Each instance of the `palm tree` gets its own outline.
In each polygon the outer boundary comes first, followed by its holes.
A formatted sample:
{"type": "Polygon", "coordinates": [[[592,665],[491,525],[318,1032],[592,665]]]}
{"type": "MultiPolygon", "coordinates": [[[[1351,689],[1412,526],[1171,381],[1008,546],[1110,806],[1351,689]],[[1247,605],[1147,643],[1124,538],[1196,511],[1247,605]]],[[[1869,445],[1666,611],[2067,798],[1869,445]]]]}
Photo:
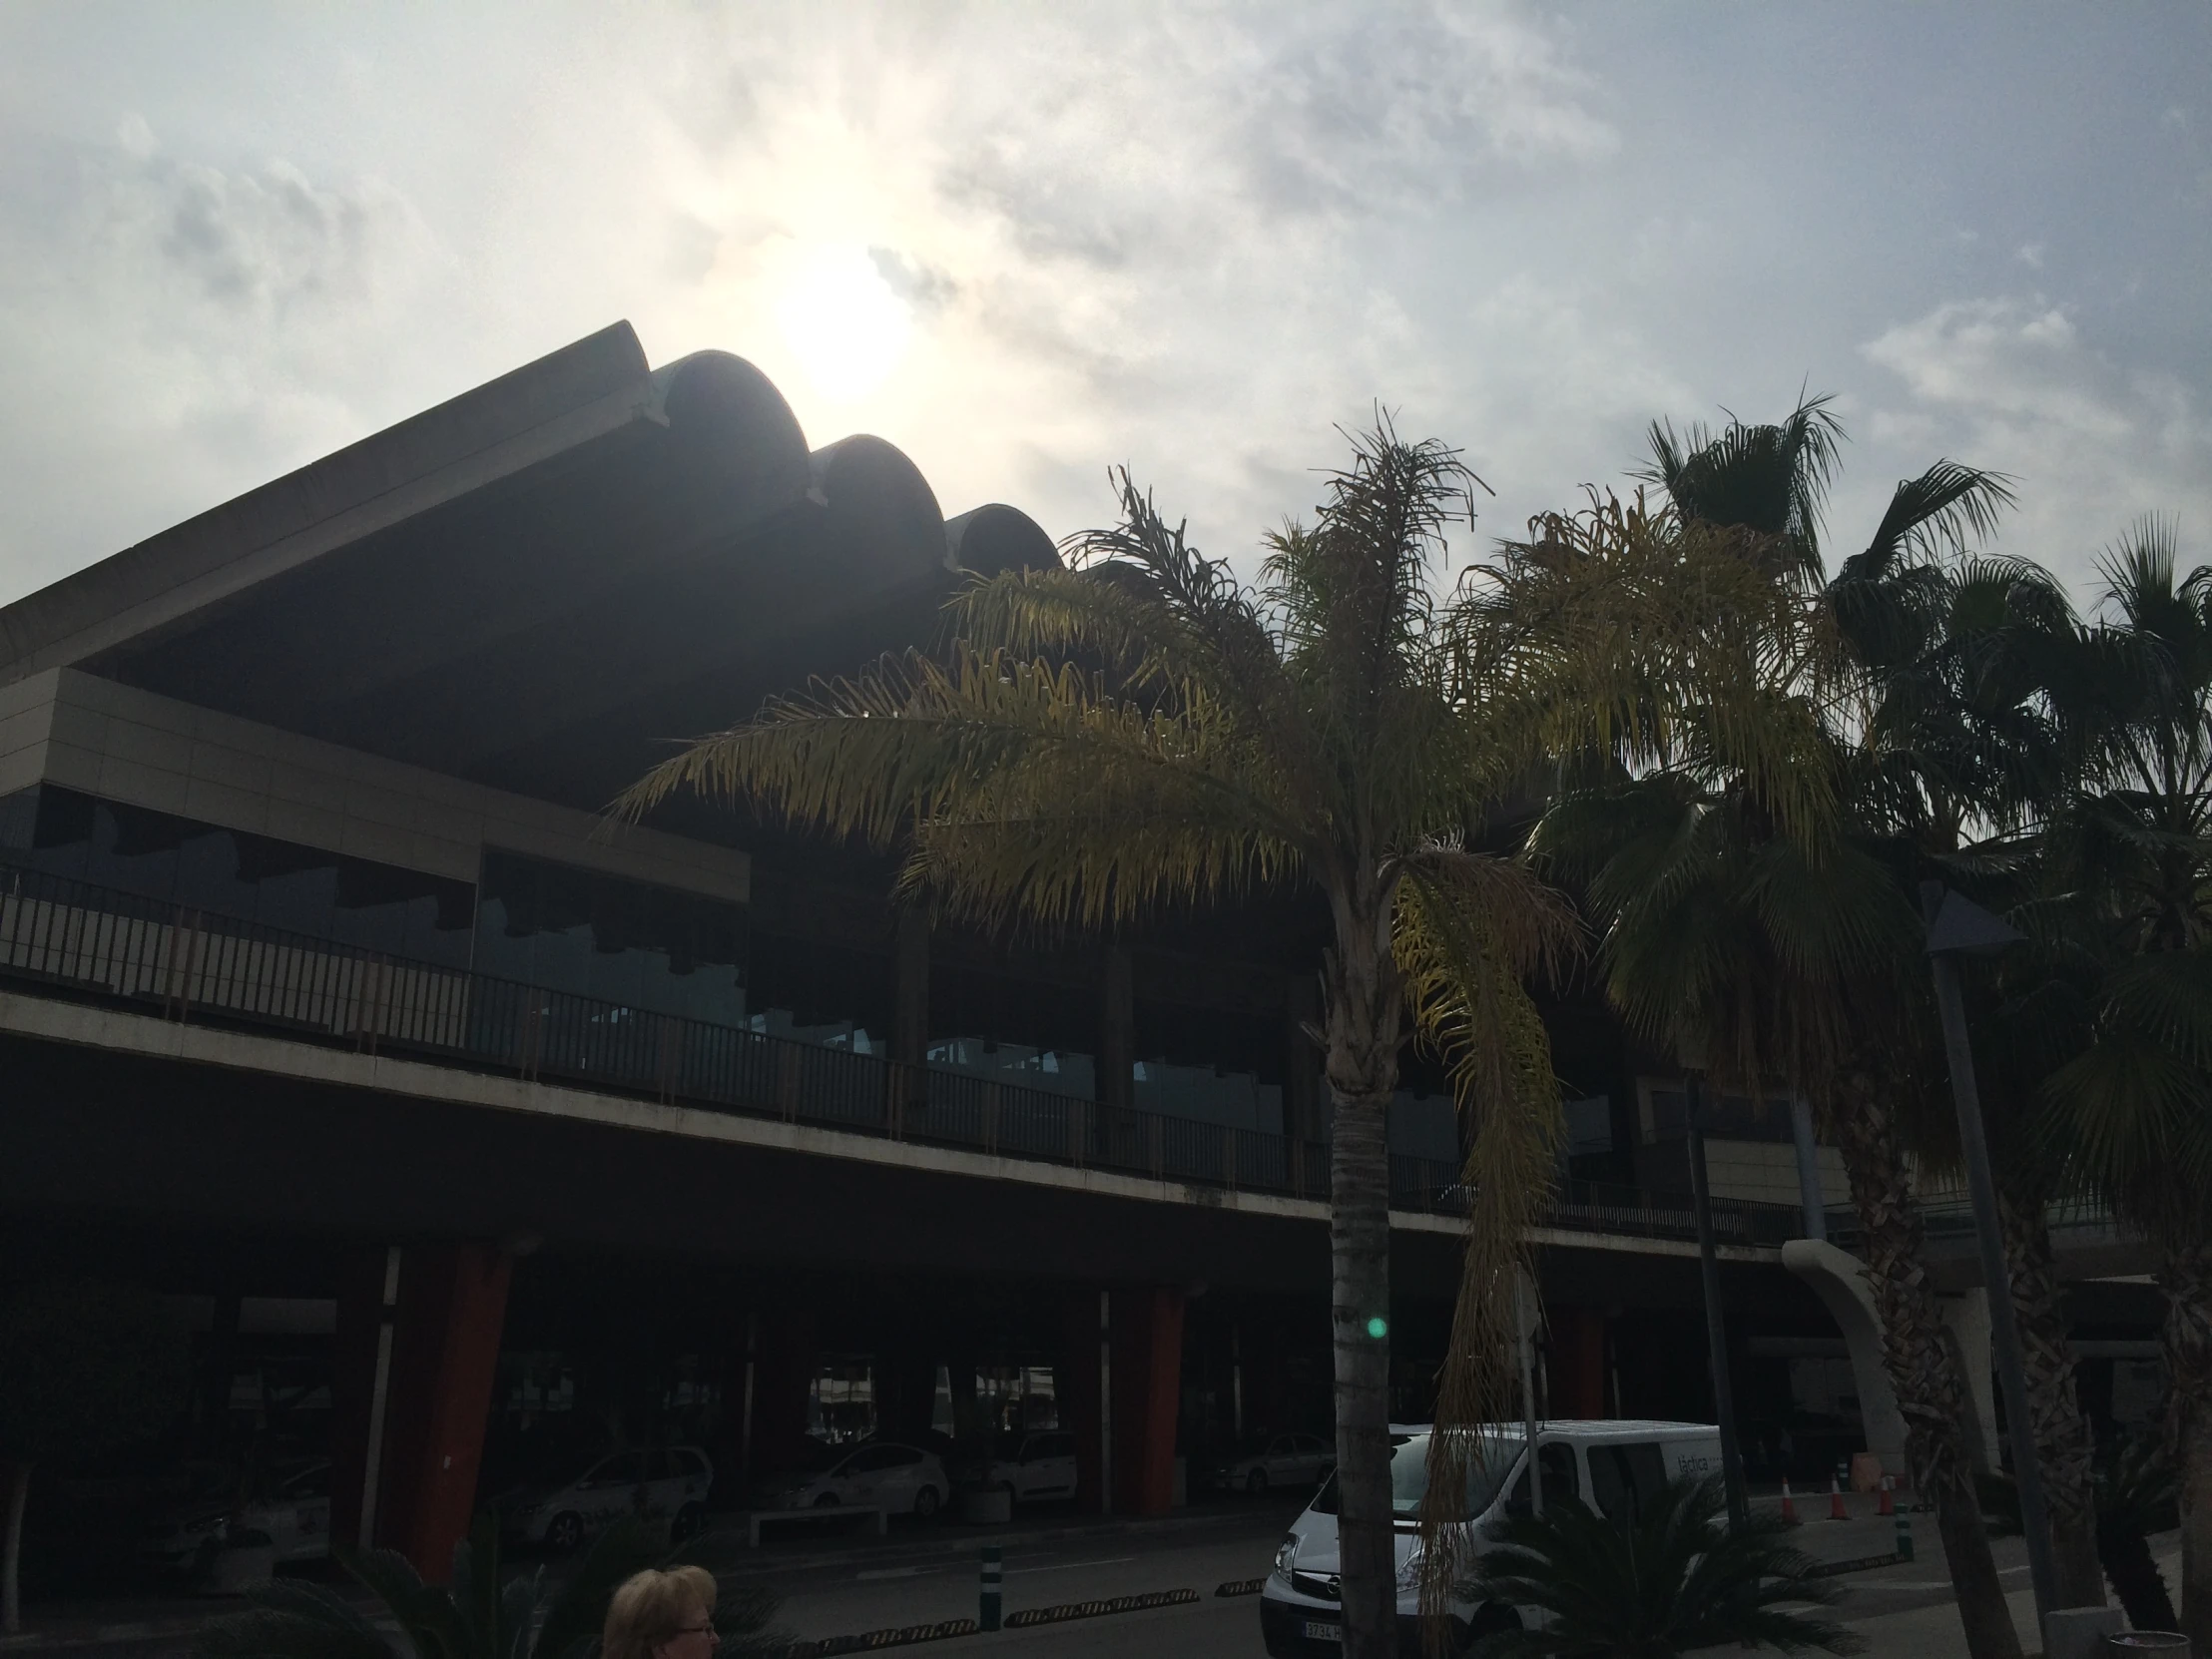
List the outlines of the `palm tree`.
{"type": "Polygon", "coordinates": [[[2103,614],[2082,640],[2078,673],[2061,702],[2079,741],[2083,780],[2075,798],[2046,831],[2053,874],[2082,899],[2083,936],[2102,961],[2090,1043],[2049,1081],[2089,1178],[2157,1247],[2168,1310],[2163,1339],[2170,1387],[2166,1439],[2178,1474],[2183,1530],[2181,1625],[2201,1647],[2212,1647],[2212,565],[2181,575],[2172,529],[2154,522],[2137,526],[2103,562],[2103,614]]]}
{"type": "Polygon", "coordinates": [[[1732,426],[1719,436],[1654,426],[1652,477],[1687,520],[1736,530],[1746,558],[1803,603],[1761,659],[1770,714],[1790,724],[1803,771],[1822,780],[1823,815],[1794,823],[1777,809],[1773,781],[1728,766],[1695,721],[1640,775],[1564,794],[1540,822],[1530,847],[1547,866],[1585,882],[1589,910],[1603,926],[1608,994],[1634,1027],[1661,1046],[1699,1051],[1722,1079],[1755,1094],[1780,1077],[1819,1101],[1842,1153],[1867,1243],[1871,1283],[1886,1332],[1885,1360],[1908,1425],[1908,1452],[1919,1484],[1934,1497],[1969,1649],[1979,1659],[2013,1659],[2020,1649],[1993,1564],[1960,1432],[1963,1387],[1925,1268],[1925,1234],[1913,1197],[1901,1118],[1931,1105],[1930,1070],[1906,1062],[1931,1048],[1913,887],[1918,851],[1898,800],[1928,823],[1960,822],[1964,783],[1901,750],[1900,731],[1924,750],[1941,753],[1929,720],[1909,719],[1904,667],[1922,662],[1946,590],[1936,561],[1987,526],[2008,497],[2003,479],[1946,461],[1900,485],[1865,549],[1824,582],[1819,544],[1823,503],[1841,430],[1818,398],[1775,427],[1732,426]]]}
{"type": "MultiPolygon", "coordinates": [[[[599,1636],[614,1590],[642,1568],[697,1557],[697,1543],[671,1556],[664,1528],[627,1520],[607,1529],[571,1570],[556,1576],[543,1567],[511,1575],[501,1569],[498,1517],[486,1511],[455,1550],[450,1583],[426,1584],[407,1559],[392,1551],[333,1549],[342,1568],[371,1595],[400,1635],[411,1659],[583,1659],[599,1636]]],[[[393,1648],[383,1629],[352,1602],[319,1583],[284,1578],[249,1593],[250,1608],[209,1622],[196,1637],[193,1659],[392,1659],[393,1648]]],[[[727,1659],[787,1653],[790,1640],[767,1628],[778,1601],[772,1590],[723,1590],[713,1618],[727,1659]]]]}
{"type": "Polygon", "coordinates": [[[1650,1498],[1639,1515],[1614,1520],[1598,1515],[1572,1495],[1547,1500],[1544,1514],[1507,1520],[1471,1578],[1475,1598],[1539,1610],[1546,1618],[1541,1628],[1504,1631],[1475,1645],[1476,1659],[1544,1655],[1567,1659],[1672,1659],[1693,1649],[1769,1645],[1788,1653],[1813,1647],[1839,1653],[1857,1651],[1858,1639],[1833,1621],[1786,1609],[1784,1604],[1834,1605],[1837,1591],[1807,1576],[1815,1561],[1788,1545],[1780,1518],[1762,1514],[1732,1529],[1720,1520],[1726,1499],[1717,1481],[1676,1481],[1650,1498]]]}
{"type": "Polygon", "coordinates": [[[1328,480],[1314,521],[1269,535],[1256,586],[1201,553],[1120,473],[1121,525],[1073,540],[1070,569],[1008,574],[968,588],[952,606],[953,642],[942,657],[909,656],[770,705],[757,719],[699,743],[642,779],[621,805],[637,815],[681,789],[761,803],[799,826],[907,848],[903,886],[984,925],[1121,927],[1168,903],[1307,889],[1327,901],[1332,941],[1319,965],[1326,1076],[1332,1101],[1332,1298],[1347,1659],[1382,1659],[1393,1651],[1394,1602],[1386,1391],[1388,1295],[1385,1124],[1402,1038],[1414,1033],[1446,1060],[1466,1127],[1469,1239],[1440,1419],[1477,1419],[1506,1397],[1513,1276],[1550,1190],[1560,1109],[1544,1030],[1523,983],[1572,945],[1571,912],[1518,864],[1466,844],[1544,746],[1626,709],[1632,671],[1662,695],[1696,660],[1670,648],[1662,620],[1684,609],[1681,561],[1620,513],[1584,530],[1610,557],[1549,572],[1480,570],[1453,595],[1439,595],[1445,529],[1474,480],[1451,449],[1399,440],[1383,421],[1328,480]]]}

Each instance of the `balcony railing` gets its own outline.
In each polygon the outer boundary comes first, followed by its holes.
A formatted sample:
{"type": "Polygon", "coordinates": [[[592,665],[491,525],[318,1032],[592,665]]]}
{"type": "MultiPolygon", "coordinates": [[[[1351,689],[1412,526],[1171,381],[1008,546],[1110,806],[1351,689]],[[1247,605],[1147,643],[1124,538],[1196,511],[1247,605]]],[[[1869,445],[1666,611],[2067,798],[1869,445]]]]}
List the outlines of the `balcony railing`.
{"type": "MultiPolygon", "coordinates": [[[[19,867],[0,866],[0,980],[187,1020],[651,1098],[659,1101],[1078,1168],[1096,1168],[1213,1188],[1325,1199],[1330,1187],[1328,1144],[1119,1108],[952,1071],[917,1066],[397,957],[19,867]]],[[[1633,1189],[1564,1181],[1548,1221],[1559,1228],[1670,1239],[1695,1237],[1690,1214],[1633,1189]]],[[[1393,1155],[1389,1175],[1394,1208],[1465,1215],[1471,1197],[1450,1163],[1393,1155]]],[[[1715,1200],[1716,1232],[1725,1243],[1772,1245],[1796,1232],[1793,1207],[1715,1200]]]]}

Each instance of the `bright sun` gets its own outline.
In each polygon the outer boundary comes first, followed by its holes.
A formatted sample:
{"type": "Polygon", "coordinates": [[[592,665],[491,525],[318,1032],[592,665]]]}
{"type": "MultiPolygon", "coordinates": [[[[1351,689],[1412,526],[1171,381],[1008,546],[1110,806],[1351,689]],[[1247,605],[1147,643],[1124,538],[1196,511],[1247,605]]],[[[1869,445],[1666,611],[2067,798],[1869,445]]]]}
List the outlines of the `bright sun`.
{"type": "Polygon", "coordinates": [[[800,252],[785,272],[775,312],[784,340],[820,393],[837,402],[853,402],[873,390],[893,370],[904,351],[910,329],[908,307],[889,287],[866,251],[854,246],[818,246],[800,252]]]}

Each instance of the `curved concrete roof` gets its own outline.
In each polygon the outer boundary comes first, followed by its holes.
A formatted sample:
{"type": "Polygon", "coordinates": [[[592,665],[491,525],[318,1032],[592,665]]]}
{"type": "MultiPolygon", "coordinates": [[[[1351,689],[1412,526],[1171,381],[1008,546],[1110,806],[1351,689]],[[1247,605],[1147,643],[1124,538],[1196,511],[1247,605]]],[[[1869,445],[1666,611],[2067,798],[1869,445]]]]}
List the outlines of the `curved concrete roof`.
{"type": "Polygon", "coordinates": [[[1011,506],[981,506],[947,523],[925,478],[895,445],[860,434],[812,451],[784,396],[755,366],[729,353],[703,350],[652,370],[630,325],[621,322],[139,544],[0,610],[0,683],[62,663],[256,720],[506,787],[595,807],[657,752],[660,742],[740,719],[770,692],[934,635],[936,610],[964,570],[993,571],[1056,561],[1045,531],[1011,506]]]}

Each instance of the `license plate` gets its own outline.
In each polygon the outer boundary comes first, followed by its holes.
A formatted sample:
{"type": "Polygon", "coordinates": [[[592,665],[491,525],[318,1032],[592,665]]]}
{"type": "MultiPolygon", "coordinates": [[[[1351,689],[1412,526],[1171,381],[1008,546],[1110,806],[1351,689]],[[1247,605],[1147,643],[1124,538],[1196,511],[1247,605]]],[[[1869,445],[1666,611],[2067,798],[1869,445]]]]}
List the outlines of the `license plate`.
{"type": "Polygon", "coordinates": [[[1302,1635],[1305,1639],[1342,1643],[1341,1625],[1317,1621],[1304,1621],[1302,1625],[1302,1635]]]}

